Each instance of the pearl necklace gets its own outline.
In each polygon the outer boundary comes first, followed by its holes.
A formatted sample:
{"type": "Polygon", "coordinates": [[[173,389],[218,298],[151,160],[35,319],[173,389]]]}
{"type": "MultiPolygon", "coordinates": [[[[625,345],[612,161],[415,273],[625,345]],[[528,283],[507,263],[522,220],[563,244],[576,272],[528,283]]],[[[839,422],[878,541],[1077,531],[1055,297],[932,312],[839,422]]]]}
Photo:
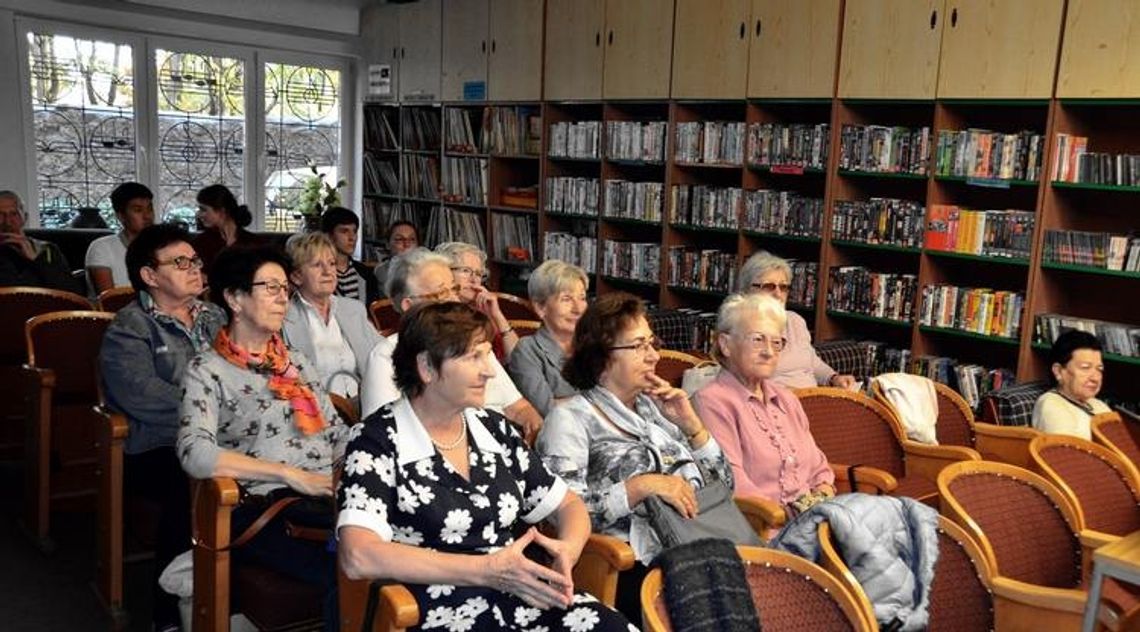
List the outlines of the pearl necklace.
{"type": "Polygon", "coordinates": [[[460,431],[454,440],[449,443],[444,444],[437,441],[429,435],[429,438],[434,446],[441,451],[448,451],[457,448],[466,436],[467,428],[467,423],[465,415],[461,415],[462,426],[460,431]]]}

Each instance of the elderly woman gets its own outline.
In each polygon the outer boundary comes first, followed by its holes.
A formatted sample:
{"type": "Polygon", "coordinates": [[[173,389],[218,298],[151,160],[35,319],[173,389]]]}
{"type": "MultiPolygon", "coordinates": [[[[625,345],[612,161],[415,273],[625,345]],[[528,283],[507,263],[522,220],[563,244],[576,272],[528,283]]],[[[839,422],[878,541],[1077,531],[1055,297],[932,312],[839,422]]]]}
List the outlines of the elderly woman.
{"type": "Polygon", "coordinates": [[[312,232],[293,236],[286,245],[293,267],[290,279],[297,290],[290,299],[284,322],[283,334],[285,342],[311,360],[324,388],[328,391],[351,399],[359,396],[359,386],[371,352],[381,338],[369,321],[365,307],[360,301],[335,295],[337,284],[336,250],[328,235],[322,232],[312,232]]]}
{"type": "Polygon", "coordinates": [[[543,323],[536,333],[520,341],[511,355],[507,370],[522,394],[544,417],[557,404],[575,394],[577,390],[561,376],[564,358],[569,354],[576,324],[586,308],[587,275],[580,267],[557,260],[548,260],[532,272],[528,284],[529,297],[543,323]]]}
{"type": "Polygon", "coordinates": [[[192,243],[204,263],[204,271],[208,274],[213,262],[222,249],[235,245],[247,247],[261,244],[262,240],[245,228],[252,223],[252,214],[246,205],[239,205],[235,196],[225,185],[215,184],[202,189],[197,193],[196,200],[198,204],[197,220],[203,230],[192,243]]]}
{"type": "Polygon", "coordinates": [[[792,392],[772,380],[785,345],[786,311],[777,299],[767,294],[734,294],[727,298],[719,310],[714,354],[722,368],[717,378],[694,394],[694,406],[725,454],[732,467],[736,496],[758,496],[780,504],[793,516],[822,499],[835,495],[834,475],[825,456],[815,443],[809,429],[807,416],[792,392]]]}
{"type": "Polygon", "coordinates": [[[1096,397],[1102,386],[1104,369],[1101,344],[1095,336],[1087,332],[1072,330],[1064,333],[1055,340],[1050,351],[1051,369],[1055,384],[1053,388],[1039,397],[1035,403],[1032,416],[1032,426],[1046,433],[1072,435],[1091,441],[1091,416],[1110,411],[1110,407],[1096,397]]]}
{"type": "Polygon", "coordinates": [[[489,340],[493,330],[487,317],[463,304],[452,302],[418,305],[403,317],[393,359],[401,398],[382,407],[364,423],[362,432],[350,443],[339,493],[340,514],[337,522],[341,565],[350,578],[387,579],[406,583],[418,603],[423,628],[472,629],[629,630],[624,618],[585,595],[574,593],[571,571],[590,533],[589,517],[581,500],[529,450],[504,416],[482,408],[486,385],[494,373],[489,340]],[[533,543],[552,559],[548,566],[524,558],[524,549],[533,543]],[[550,517],[557,523],[557,537],[546,537],[532,526],[550,517]]]}
{"type": "Polygon", "coordinates": [[[496,294],[485,287],[488,276],[486,266],[487,254],[477,247],[464,242],[444,242],[435,247],[435,251],[451,259],[451,270],[459,289],[459,300],[487,315],[491,320],[495,328],[495,338],[492,343],[496,357],[502,362],[507,362],[519,341],[519,337],[513,330],[508,320],[501,311],[496,294]]]}
{"type": "MultiPolygon", "coordinates": [[[[852,375],[841,375],[819,358],[811,344],[811,336],[804,318],[792,311],[787,311],[787,324],[783,334],[787,342],[772,380],[789,388],[802,388],[823,385],[850,388],[856,384],[852,375]]],[[[738,275],[738,293],[765,293],[777,298],[785,307],[791,286],[791,268],[786,260],[764,251],[759,251],[749,258],[738,275]]]]}
{"type": "MultiPolygon", "coordinates": [[[[176,448],[184,470],[193,478],[234,477],[248,497],[233,510],[230,530],[235,537],[261,516],[272,497],[283,495],[332,497],[332,466],[342,453],[347,433],[309,361],[300,354],[288,351],[279,334],[288,305],[288,262],[274,250],[266,248],[228,249],[219,255],[210,279],[214,296],[229,317],[229,326],[220,330],[211,347],[192,359],[186,369],[176,448]]],[[[324,544],[290,537],[285,532],[285,511],[274,518],[243,546],[233,549],[234,556],[326,588],[326,630],[336,630],[335,560],[324,544]]]]}

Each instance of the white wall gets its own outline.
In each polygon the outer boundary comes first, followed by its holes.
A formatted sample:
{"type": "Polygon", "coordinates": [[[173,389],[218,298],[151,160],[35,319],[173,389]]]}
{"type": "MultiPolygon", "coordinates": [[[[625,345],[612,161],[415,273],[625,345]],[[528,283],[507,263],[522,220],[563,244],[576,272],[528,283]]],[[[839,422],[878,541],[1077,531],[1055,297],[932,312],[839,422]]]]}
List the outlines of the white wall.
{"type": "Polygon", "coordinates": [[[29,179],[26,167],[23,109],[21,102],[21,91],[14,88],[19,85],[17,37],[13,11],[0,8],[0,86],[8,87],[0,90],[0,140],[0,189],[11,189],[17,191],[25,200],[29,199],[27,187],[29,179]]]}

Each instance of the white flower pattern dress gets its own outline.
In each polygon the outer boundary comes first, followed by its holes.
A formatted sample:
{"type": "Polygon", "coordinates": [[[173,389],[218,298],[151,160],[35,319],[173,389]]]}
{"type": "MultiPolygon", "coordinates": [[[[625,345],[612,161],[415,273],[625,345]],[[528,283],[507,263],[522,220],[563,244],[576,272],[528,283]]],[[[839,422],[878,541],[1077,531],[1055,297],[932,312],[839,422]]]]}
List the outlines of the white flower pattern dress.
{"type": "MultiPolygon", "coordinates": [[[[464,479],[432,446],[430,438],[405,398],[384,406],[353,430],[338,494],[339,507],[338,527],[349,525],[368,528],[384,540],[451,553],[488,554],[510,544],[532,524],[538,523],[557,510],[568,489],[564,481],[550,473],[504,417],[494,411],[471,409],[464,410],[469,436],[470,481],[464,479]]],[[[416,600],[422,617],[418,629],[457,632],[480,630],[512,630],[536,632],[636,631],[622,616],[585,593],[578,593],[567,610],[533,608],[514,595],[486,587],[405,584],[416,600]]]]}

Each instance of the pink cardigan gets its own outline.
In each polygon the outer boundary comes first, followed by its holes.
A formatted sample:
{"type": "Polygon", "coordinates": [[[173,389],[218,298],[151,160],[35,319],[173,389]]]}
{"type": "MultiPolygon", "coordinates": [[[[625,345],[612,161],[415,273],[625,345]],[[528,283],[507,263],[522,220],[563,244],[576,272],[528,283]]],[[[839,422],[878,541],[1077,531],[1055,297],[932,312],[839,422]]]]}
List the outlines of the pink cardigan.
{"type": "Polygon", "coordinates": [[[832,368],[819,358],[811,344],[811,336],[804,318],[790,309],[787,313],[787,323],[785,333],[788,343],[787,347],[780,353],[776,373],[772,376],[771,380],[788,388],[804,388],[827,384],[830,377],[836,373],[832,368]]]}

